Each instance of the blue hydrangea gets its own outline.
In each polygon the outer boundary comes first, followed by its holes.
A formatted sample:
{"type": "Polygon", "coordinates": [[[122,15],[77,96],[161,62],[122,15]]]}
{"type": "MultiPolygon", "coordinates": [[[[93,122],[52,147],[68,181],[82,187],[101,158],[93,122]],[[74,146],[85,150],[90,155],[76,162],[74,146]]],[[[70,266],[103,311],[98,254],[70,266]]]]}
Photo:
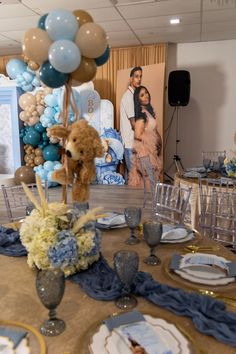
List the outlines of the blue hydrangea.
{"type": "Polygon", "coordinates": [[[53,267],[64,267],[76,264],[78,261],[78,246],[72,232],[66,230],[62,231],[58,234],[59,240],[59,242],[48,250],[48,257],[53,267]]]}
{"type": "Polygon", "coordinates": [[[97,255],[100,251],[101,247],[101,233],[97,228],[95,234],[95,235],[93,240],[94,244],[93,248],[89,251],[91,252],[85,254],[85,256],[93,256],[97,255]]]}

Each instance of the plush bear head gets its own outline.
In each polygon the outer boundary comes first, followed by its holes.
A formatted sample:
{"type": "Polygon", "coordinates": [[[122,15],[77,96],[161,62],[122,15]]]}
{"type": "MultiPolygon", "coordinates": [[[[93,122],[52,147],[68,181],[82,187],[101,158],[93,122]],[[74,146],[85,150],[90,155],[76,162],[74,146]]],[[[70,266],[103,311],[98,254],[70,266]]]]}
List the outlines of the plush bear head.
{"type": "Polygon", "coordinates": [[[92,161],[95,157],[99,157],[103,156],[103,149],[99,135],[97,131],[92,127],[88,124],[86,120],[80,120],[72,124],[71,129],[67,138],[67,142],[65,148],[67,156],[76,161],[85,162],[92,161]]]}

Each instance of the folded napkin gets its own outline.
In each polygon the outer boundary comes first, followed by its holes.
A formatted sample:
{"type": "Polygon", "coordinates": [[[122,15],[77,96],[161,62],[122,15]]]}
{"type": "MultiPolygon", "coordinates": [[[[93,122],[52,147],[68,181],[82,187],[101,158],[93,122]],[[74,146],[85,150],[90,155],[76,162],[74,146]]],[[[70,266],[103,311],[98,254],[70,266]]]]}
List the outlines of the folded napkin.
{"type": "Polygon", "coordinates": [[[206,177],[206,173],[202,173],[195,171],[187,171],[189,172],[184,172],[183,175],[183,177],[188,178],[197,178],[206,177]]]}
{"type": "Polygon", "coordinates": [[[114,212],[108,212],[110,213],[106,213],[106,217],[102,218],[98,218],[97,221],[98,224],[103,225],[109,227],[120,225],[126,224],[125,223],[125,218],[123,214],[119,214],[114,212]]]}
{"type": "Polygon", "coordinates": [[[15,330],[7,327],[0,327],[0,337],[5,337],[9,338],[10,341],[13,342],[13,348],[15,349],[19,345],[22,340],[22,339],[26,337],[27,333],[26,331],[15,330]]]}
{"type": "Polygon", "coordinates": [[[236,262],[234,261],[228,262],[224,262],[220,260],[221,257],[216,258],[210,257],[209,258],[207,254],[203,254],[199,253],[199,254],[192,255],[192,261],[188,260],[187,262],[183,262],[187,255],[183,256],[178,254],[174,254],[172,257],[170,265],[170,269],[173,270],[181,270],[187,267],[188,266],[197,265],[215,265],[227,270],[227,273],[228,277],[236,277],[236,262]]]}
{"type": "MultiPolygon", "coordinates": [[[[149,301],[159,306],[169,310],[180,316],[185,316],[191,318],[197,330],[204,334],[213,336],[218,340],[231,346],[236,347],[236,313],[226,311],[224,303],[207,296],[196,293],[189,293],[181,289],[158,283],[150,274],[142,272],[138,272],[134,280],[132,287],[132,291],[137,295],[142,296],[149,301]]],[[[113,300],[119,297],[122,292],[122,285],[113,269],[112,270],[102,256],[99,261],[95,263],[88,269],[82,272],[76,274],[70,277],[72,281],[80,285],[86,294],[98,300],[113,300]]]]}
{"type": "Polygon", "coordinates": [[[27,252],[25,248],[22,244],[20,239],[19,232],[14,230],[14,229],[3,227],[5,226],[0,226],[0,254],[10,256],[23,256],[27,255],[27,252]]]}
{"type": "Polygon", "coordinates": [[[168,349],[166,342],[160,336],[146,320],[144,316],[140,312],[136,311],[132,311],[108,319],[104,321],[109,331],[117,334],[123,339],[122,344],[126,342],[126,347],[124,347],[122,352],[126,352],[135,342],[135,347],[138,346],[145,350],[150,354],[172,354],[172,351],[168,349]]]}

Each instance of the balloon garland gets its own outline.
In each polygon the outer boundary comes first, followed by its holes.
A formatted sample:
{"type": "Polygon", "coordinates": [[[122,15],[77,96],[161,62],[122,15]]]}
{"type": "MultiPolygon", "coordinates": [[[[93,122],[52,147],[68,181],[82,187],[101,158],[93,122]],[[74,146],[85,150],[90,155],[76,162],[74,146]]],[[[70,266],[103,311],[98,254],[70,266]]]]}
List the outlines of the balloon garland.
{"type": "MultiPolygon", "coordinates": [[[[56,168],[61,168],[59,140],[49,135],[48,129],[55,124],[63,124],[66,128],[70,122],[78,119],[78,99],[76,91],[72,90],[71,85],[78,86],[93,79],[96,75],[97,67],[106,63],[109,58],[110,52],[106,35],[102,27],[95,23],[89,13],[79,9],[72,12],[61,9],[57,9],[39,18],[37,28],[31,28],[25,32],[22,45],[24,61],[19,59],[11,59],[7,64],[6,69],[8,76],[16,81],[16,85],[22,88],[26,93],[20,96],[19,103],[22,110],[19,116],[25,127],[21,129],[20,135],[23,140],[25,153],[24,160],[26,165],[24,169],[33,169],[44,180],[48,180],[49,187],[55,185],[50,176],[56,168]],[[40,80],[45,87],[39,88],[40,80]],[[35,90],[34,95],[28,92],[35,90]]],[[[66,202],[67,194],[67,185],[63,189],[63,201],[66,202]]],[[[64,154],[62,161],[67,170],[67,158],[64,154]]],[[[62,141],[63,147],[66,141],[62,141]]]]}

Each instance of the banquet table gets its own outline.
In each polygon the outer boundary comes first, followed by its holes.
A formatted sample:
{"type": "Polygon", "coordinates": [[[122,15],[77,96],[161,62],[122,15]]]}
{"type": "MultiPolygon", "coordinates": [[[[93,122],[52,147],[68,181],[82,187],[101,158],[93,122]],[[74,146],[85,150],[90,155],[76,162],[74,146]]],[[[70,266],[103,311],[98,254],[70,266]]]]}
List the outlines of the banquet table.
{"type": "MultiPolygon", "coordinates": [[[[115,305],[113,301],[96,301],[85,294],[78,285],[67,279],[65,293],[61,303],[57,309],[58,317],[63,319],[66,324],[66,329],[61,335],[54,337],[44,337],[47,347],[47,354],[87,354],[87,344],[89,337],[96,325],[106,318],[121,311],[115,305]]],[[[36,328],[47,318],[47,311],[40,302],[35,290],[35,280],[36,272],[28,267],[25,257],[9,257],[0,255],[0,275],[1,279],[0,294],[0,319],[20,321],[36,328]]],[[[114,252],[118,250],[134,250],[138,252],[140,259],[139,270],[149,272],[159,282],[192,291],[202,288],[210,289],[205,286],[193,285],[168,272],[168,263],[173,252],[183,253],[186,245],[195,242],[202,245],[216,244],[213,240],[203,239],[197,234],[196,240],[181,244],[161,244],[157,252],[162,261],[162,265],[154,267],[146,265],[142,260],[148,253],[148,248],[143,239],[135,246],[126,245],[124,241],[129,237],[129,231],[126,227],[122,229],[106,230],[102,232],[102,254],[111,266],[114,252]]],[[[218,353],[231,354],[235,353],[235,349],[197,331],[189,318],[177,316],[173,313],[148,302],[142,298],[138,298],[138,304],[137,309],[141,312],[162,318],[176,325],[186,335],[196,349],[195,353],[218,353]]],[[[212,290],[232,296],[236,296],[236,284],[234,283],[221,287],[211,287],[212,290]]],[[[219,250],[215,253],[236,261],[236,256],[219,244],[219,250]]],[[[236,311],[236,307],[228,306],[229,310],[236,311]]]]}

